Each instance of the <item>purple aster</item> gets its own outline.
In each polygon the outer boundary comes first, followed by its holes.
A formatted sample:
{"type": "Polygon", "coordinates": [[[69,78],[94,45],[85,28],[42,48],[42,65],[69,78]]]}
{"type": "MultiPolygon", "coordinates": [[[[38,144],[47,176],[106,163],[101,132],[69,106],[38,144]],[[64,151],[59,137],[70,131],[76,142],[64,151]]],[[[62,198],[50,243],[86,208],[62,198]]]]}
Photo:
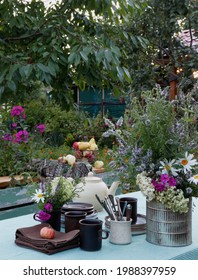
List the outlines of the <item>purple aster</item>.
{"type": "Polygon", "coordinates": [[[186,187],[186,193],[188,194],[192,193],[192,188],[188,187],[187,189],[186,187]]]}

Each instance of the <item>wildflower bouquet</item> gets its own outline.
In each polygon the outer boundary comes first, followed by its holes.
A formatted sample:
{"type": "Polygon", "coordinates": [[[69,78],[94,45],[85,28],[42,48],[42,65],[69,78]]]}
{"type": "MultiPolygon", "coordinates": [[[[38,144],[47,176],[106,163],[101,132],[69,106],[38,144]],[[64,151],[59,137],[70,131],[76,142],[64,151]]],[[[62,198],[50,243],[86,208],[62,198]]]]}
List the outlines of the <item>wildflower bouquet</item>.
{"type": "Polygon", "coordinates": [[[143,94],[144,104],[134,97],[131,105],[124,117],[120,119],[114,124],[106,118],[105,121],[109,128],[102,136],[107,137],[113,134],[117,139],[117,149],[113,151],[115,160],[109,163],[115,168],[119,175],[123,188],[123,192],[136,190],[139,188],[149,201],[155,199],[162,202],[171,210],[182,213],[189,211],[187,206],[189,197],[198,196],[198,163],[196,158],[198,138],[197,126],[198,112],[198,106],[194,99],[193,95],[189,93],[172,102],[167,97],[167,93],[159,88],[143,94]]]}
{"type": "Polygon", "coordinates": [[[160,161],[160,165],[159,170],[155,171],[156,170],[141,173],[137,175],[137,184],[142,192],[146,197],[148,201],[155,199],[160,202],[166,205],[166,207],[170,209],[174,212],[184,213],[188,212],[188,207],[189,197],[198,195],[198,174],[195,173],[198,163],[193,154],[188,154],[186,151],[184,157],[176,160],[174,159],[169,162],[166,159],[164,162],[160,161]]]}
{"type": "Polygon", "coordinates": [[[61,210],[61,208],[66,202],[70,201],[75,197],[77,193],[77,189],[75,187],[75,181],[71,178],[66,178],[62,176],[58,177],[56,177],[49,182],[46,183],[40,186],[35,192],[32,196],[32,200],[38,203],[38,207],[40,210],[38,213],[38,219],[42,221],[46,221],[50,219],[51,215],[50,213],[53,211],[61,210]]]}

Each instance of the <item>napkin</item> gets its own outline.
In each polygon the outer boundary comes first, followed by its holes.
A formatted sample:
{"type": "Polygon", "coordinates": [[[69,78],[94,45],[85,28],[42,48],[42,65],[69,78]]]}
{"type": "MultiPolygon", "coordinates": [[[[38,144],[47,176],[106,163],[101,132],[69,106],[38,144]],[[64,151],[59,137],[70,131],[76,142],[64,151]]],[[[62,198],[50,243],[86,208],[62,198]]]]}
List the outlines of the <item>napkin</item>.
{"type": "Polygon", "coordinates": [[[17,229],[15,235],[15,242],[17,245],[26,247],[31,248],[50,255],[59,252],[73,248],[78,247],[79,245],[79,230],[74,230],[67,233],[59,232],[60,231],[55,231],[55,237],[52,239],[47,239],[40,237],[40,230],[44,227],[49,227],[50,225],[46,223],[41,224],[29,227],[21,228],[17,229]]]}

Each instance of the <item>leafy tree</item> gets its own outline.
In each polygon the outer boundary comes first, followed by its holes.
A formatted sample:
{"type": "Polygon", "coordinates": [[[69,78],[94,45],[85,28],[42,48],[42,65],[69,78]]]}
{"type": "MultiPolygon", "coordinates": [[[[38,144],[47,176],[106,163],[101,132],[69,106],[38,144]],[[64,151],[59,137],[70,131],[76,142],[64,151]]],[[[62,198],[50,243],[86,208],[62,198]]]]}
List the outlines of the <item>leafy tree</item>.
{"type": "Polygon", "coordinates": [[[63,0],[47,8],[41,0],[33,0],[29,2],[25,2],[22,0],[0,0],[0,97],[2,102],[8,100],[19,101],[30,95],[35,82],[39,80],[46,85],[50,85],[53,89],[50,94],[58,101],[64,103],[69,103],[71,95],[73,82],[82,89],[87,85],[112,87],[119,83],[130,82],[130,76],[128,70],[121,63],[121,52],[117,44],[115,39],[122,35],[122,30],[118,26],[128,19],[128,14],[141,9],[145,1],[131,1],[120,0],[116,1],[106,0],[94,0],[90,1],[72,0],[65,1],[63,0]]]}
{"type": "Polygon", "coordinates": [[[176,79],[180,85],[186,89],[191,88],[196,81],[192,75],[192,70],[197,70],[198,60],[197,52],[190,43],[189,46],[185,46],[180,39],[179,35],[182,30],[189,30],[192,39],[193,36],[198,36],[198,23],[197,19],[198,11],[198,0],[163,0],[159,2],[158,0],[147,0],[147,6],[144,11],[136,10],[133,14],[129,14],[128,23],[123,25],[123,29],[127,35],[118,43],[124,47],[123,51],[126,55],[122,56],[122,63],[129,69],[132,80],[129,91],[136,95],[143,90],[148,90],[153,88],[157,82],[162,86],[168,86],[171,78],[176,79]],[[174,66],[183,70],[176,75],[173,71],[174,66]],[[139,36],[145,40],[138,40],[139,36]],[[193,30],[197,31],[192,35],[193,30]],[[142,44],[145,43],[146,47],[142,44]]]}

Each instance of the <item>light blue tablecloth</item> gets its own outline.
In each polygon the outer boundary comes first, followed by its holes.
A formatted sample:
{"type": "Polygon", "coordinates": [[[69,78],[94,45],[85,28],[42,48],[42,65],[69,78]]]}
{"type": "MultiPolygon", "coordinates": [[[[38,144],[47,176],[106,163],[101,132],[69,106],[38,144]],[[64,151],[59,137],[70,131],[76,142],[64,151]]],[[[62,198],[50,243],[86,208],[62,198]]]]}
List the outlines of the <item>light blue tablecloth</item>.
{"type": "MultiPolygon", "coordinates": [[[[192,237],[193,241],[191,245],[182,247],[165,247],[151,244],[145,240],[146,235],[144,234],[132,236],[132,243],[128,245],[115,245],[110,243],[108,239],[104,240],[103,241],[101,250],[96,252],[87,252],[83,251],[79,248],[77,248],[61,252],[50,256],[32,249],[28,249],[15,245],[15,233],[17,228],[26,227],[38,224],[33,219],[33,214],[13,218],[0,221],[0,259],[3,260],[167,260],[172,259],[179,255],[186,254],[190,252],[197,251],[198,245],[198,225],[197,221],[198,217],[198,199],[193,199],[194,208],[192,218],[192,237]]],[[[145,214],[146,208],[146,200],[140,192],[130,193],[130,196],[138,198],[138,214],[145,214]]],[[[106,215],[106,212],[101,212],[97,215],[103,222],[106,215]]]]}

